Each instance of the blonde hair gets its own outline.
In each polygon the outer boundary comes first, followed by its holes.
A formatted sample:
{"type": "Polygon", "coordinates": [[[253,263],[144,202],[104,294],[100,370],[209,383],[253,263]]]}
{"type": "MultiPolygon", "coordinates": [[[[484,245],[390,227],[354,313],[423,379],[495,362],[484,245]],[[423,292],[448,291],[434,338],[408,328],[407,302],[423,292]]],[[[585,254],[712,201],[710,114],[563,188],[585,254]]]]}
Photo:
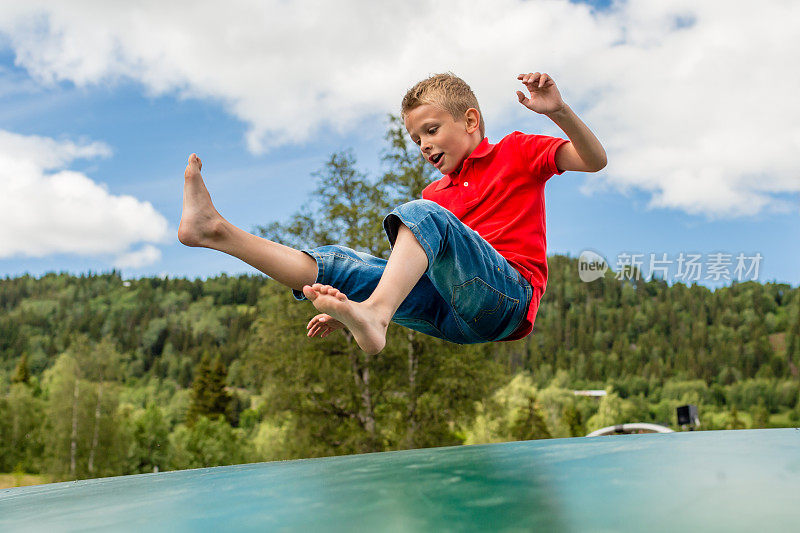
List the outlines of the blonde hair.
{"type": "Polygon", "coordinates": [[[402,101],[401,108],[401,119],[405,119],[407,113],[423,104],[434,104],[444,109],[452,116],[455,121],[463,120],[466,112],[470,107],[478,110],[480,119],[479,130],[482,138],[485,134],[485,128],[483,116],[480,110],[477,99],[468,84],[451,72],[433,75],[419,82],[409,89],[402,101]]]}

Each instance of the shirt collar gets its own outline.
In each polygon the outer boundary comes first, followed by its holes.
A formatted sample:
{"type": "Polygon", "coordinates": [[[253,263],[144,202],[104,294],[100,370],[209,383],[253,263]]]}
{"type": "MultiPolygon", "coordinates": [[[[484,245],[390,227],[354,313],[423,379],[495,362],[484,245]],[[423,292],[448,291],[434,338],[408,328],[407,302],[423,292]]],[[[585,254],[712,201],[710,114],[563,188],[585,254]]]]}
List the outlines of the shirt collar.
{"type": "MultiPolygon", "coordinates": [[[[493,149],[496,145],[491,144],[488,142],[488,138],[484,137],[479,144],[462,163],[461,170],[464,171],[464,166],[468,160],[481,158],[491,153],[493,149]]],[[[459,175],[459,173],[454,171],[440,179],[438,184],[434,190],[437,191],[448,187],[456,182],[459,175]]]]}

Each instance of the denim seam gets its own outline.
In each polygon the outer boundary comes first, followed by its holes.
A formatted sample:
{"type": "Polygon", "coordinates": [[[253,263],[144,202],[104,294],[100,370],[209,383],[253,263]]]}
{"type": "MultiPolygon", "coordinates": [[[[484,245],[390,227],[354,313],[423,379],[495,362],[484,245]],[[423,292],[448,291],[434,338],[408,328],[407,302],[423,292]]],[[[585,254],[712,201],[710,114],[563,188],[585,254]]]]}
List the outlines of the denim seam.
{"type": "MultiPolygon", "coordinates": [[[[300,250],[314,259],[318,267],[318,272],[315,283],[321,283],[325,281],[325,263],[323,257],[325,255],[330,255],[320,253],[315,250],[300,250]]],[[[303,298],[307,300],[302,290],[302,289],[298,291],[303,298]]],[[[291,291],[294,293],[294,290],[291,291]]]]}
{"type": "Polygon", "coordinates": [[[370,264],[362,260],[354,258],[348,255],[342,254],[335,252],[329,252],[324,255],[332,256],[358,263],[371,268],[380,269],[385,268],[380,266],[370,264]]]}
{"type": "Polygon", "coordinates": [[[521,281],[521,273],[520,275],[517,271],[517,277],[514,277],[510,276],[504,272],[501,268],[502,267],[496,267],[499,272],[508,279],[515,283],[517,283],[524,287],[524,285],[521,281]]]}
{"type": "Polygon", "coordinates": [[[525,300],[528,305],[523,309],[523,313],[520,317],[513,329],[512,329],[505,335],[498,340],[504,339],[512,334],[519,328],[522,323],[527,317],[527,312],[529,308],[532,301],[533,287],[528,283],[522,283],[526,296],[525,300]],[[527,296],[530,291],[530,297],[527,296]]]}
{"type": "Polygon", "coordinates": [[[320,262],[319,260],[320,267],[320,271],[318,277],[320,281],[321,282],[322,282],[326,281],[325,272],[325,262],[322,256],[329,255],[331,254],[318,254],[320,253],[316,254],[320,257],[320,262]]]}
{"type": "MultiPolygon", "coordinates": [[[[455,317],[453,321],[456,325],[463,339],[469,343],[469,338],[462,327],[461,324],[462,320],[466,325],[466,321],[462,318],[458,314],[453,306],[451,304],[451,311],[455,317]]],[[[479,335],[478,338],[483,339],[479,335]]],[[[470,329],[472,332],[471,328],[470,329]]],[[[473,333],[474,335],[474,330],[473,333]]]]}

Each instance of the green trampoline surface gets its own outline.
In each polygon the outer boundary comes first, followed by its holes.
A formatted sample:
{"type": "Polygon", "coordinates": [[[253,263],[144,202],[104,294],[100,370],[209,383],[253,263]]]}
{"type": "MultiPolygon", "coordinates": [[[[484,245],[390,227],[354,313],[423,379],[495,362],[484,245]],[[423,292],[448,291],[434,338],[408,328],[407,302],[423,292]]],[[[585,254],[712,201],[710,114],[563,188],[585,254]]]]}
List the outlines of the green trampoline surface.
{"type": "Polygon", "coordinates": [[[252,464],[79,481],[1,490],[0,495],[0,531],[84,531],[91,530],[136,531],[556,531],[779,531],[800,529],[800,429],[784,429],[694,432],[573,438],[393,452],[295,461],[252,464]]]}

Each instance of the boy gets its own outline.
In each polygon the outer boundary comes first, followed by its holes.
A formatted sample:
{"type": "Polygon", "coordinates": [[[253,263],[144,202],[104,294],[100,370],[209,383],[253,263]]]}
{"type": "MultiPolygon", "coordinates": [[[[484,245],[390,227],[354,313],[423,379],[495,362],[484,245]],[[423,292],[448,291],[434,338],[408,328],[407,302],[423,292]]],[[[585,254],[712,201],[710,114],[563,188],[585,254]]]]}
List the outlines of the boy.
{"type": "Polygon", "coordinates": [[[435,75],[416,84],[403,99],[401,117],[413,141],[419,146],[423,157],[445,176],[424,189],[423,198],[398,206],[384,220],[384,228],[393,247],[388,261],[336,245],[319,247],[312,250],[296,250],[247,233],[226,221],[215,209],[200,174],[201,160],[193,153],[186,168],[182,217],[178,234],[182,244],[212,248],[236,256],[291,289],[298,300],[308,298],[320,312],[308,324],[308,336],[324,336],[345,326],[365,353],[373,355],[383,350],[389,321],[459,344],[521,339],[530,334],[547,279],[544,200],[544,182],[551,176],[568,170],[594,172],[604,168],[607,159],[601,143],[564,102],[552,78],[539,72],[517,76],[531,95],[516,91],[520,104],[550,118],[566,133],[570,140],[514,132],[492,146],[484,136],[484,124],[477,101],[467,83],[451,74],[435,75]]]}

